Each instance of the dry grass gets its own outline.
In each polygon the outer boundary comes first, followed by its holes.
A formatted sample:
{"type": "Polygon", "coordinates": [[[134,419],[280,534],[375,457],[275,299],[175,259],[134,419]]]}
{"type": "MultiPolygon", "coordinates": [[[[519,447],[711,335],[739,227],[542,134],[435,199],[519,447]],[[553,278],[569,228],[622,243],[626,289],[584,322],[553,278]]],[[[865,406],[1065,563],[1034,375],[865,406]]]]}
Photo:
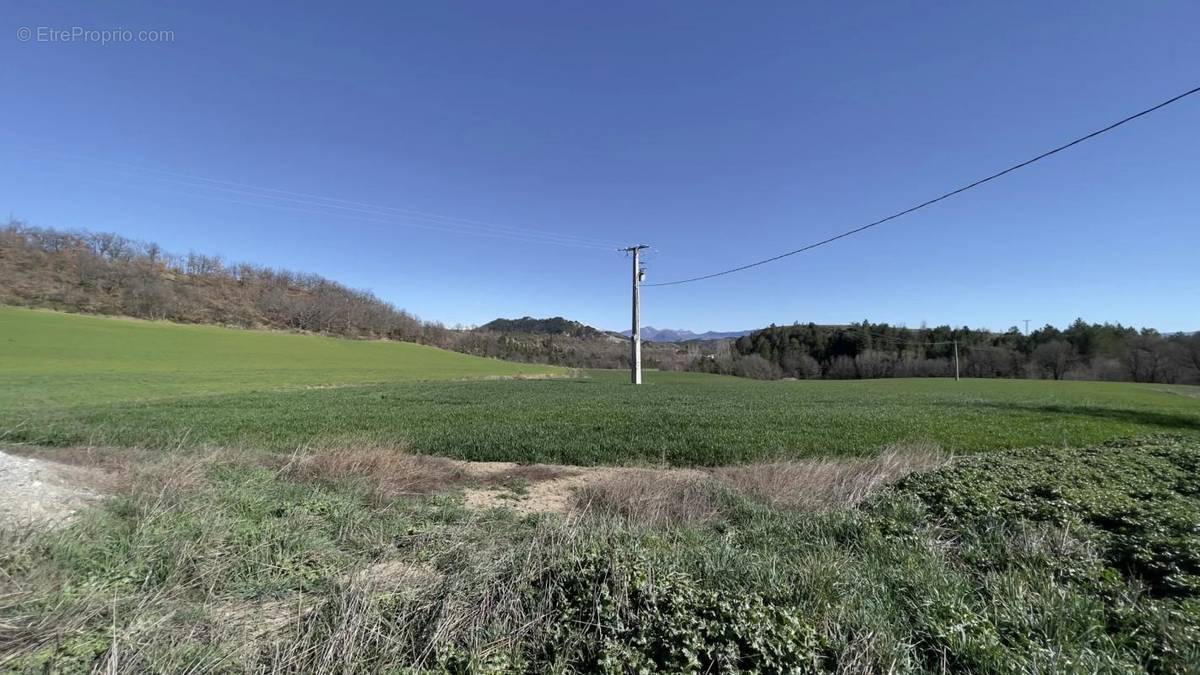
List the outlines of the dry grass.
{"type": "Polygon", "coordinates": [[[874,457],[862,458],[797,460],[759,463],[713,469],[712,476],[723,485],[773,507],[811,511],[825,511],[858,503],[883,486],[914,472],[933,470],[949,460],[937,445],[929,444],[891,445],[874,457]]]}
{"type": "Polygon", "coordinates": [[[381,503],[402,497],[429,496],[465,489],[468,506],[480,510],[505,506],[523,514],[569,511],[570,496],[578,485],[612,469],[587,469],[543,464],[519,464],[508,462],[470,462],[409,453],[406,446],[380,442],[369,438],[346,438],[334,443],[303,446],[290,455],[240,449],[215,447],[165,453],[156,450],[86,446],[55,448],[18,445],[5,448],[8,453],[51,462],[68,483],[77,484],[102,494],[130,494],[136,491],[166,492],[196,489],[207,483],[212,467],[257,467],[272,470],[292,481],[329,484],[347,481],[359,483],[381,503]]]}
{"type": "Polygon", "coordinates": [[[321,674],[375,672],[381,663],[407,664],[400,672],[509,672],[481,667],[493,657],[518,651],[523,640],[542,635],[554,620],[553,592],[531,598],[528,585],[530,579],[551,579],[574,548],[578,532],[562,521],[540,523],[530,538],[518,544],[504,537],[481,536],[477,523],[454,525],[416,545],[434,556],[428,564],[391,561],[368,567],[343,578],[314,610],[289,627],[290,640],[260,651],[259,667],[265,672],[321,674]],[[450,651],[471,654],[475,662],[470,670],[440,667],[440,658],[450,651]]]}
{"type": "Polygon", "coordinates": [[[295,454],[281,469],[282,473],[293,480],[308,481],[336,481],[350,479],[367,481],[371,490],[383,500],[401,496],[417,496],[433,494],[470,481],[471,475],[462,463],[444,458],[409,454],[404,448],[391,446],[351,446],[325,449],[309,454],[295,454]]]}
{"type": "Polygon", "coordinates": [[[614,472],[600,479],[584,483],[577,489],[573,499],[573,507],[579,511],[620,517],[632,523],[654,526],[707,521],[717,517],[720,511],[716,484],[702,472],[690,472],[638,469],[614,472]]]}
{"type": "Polygon", "coordinates": [[[764,462],[699,471],[661,470],[615,470],[598,479],[583,482],[574,493],[573,505],[576,510],[620,517],[640,525],[659,526],[710,521],[720,516],[720,490],[727,489],[779,509],[821,512],[857,504],[883,486],[914,472],[931,470],[943,464],[949,458],[931,443],[888,447],[877,456],[868,458],[823,459],[764,462]]]}
{"type": "Polygon", "coordinates": [[[81,485],[105,493],[120,493],[127,494],[139,489],[150,488],[160,492],[171,489],[185,489],[198,487],[206,481],[205,472],[214,465],[248,466],[253,465],[277,468],[281,465],[277,457],[235,449],[215,447],[165,453],[160,450],[137,448],[115,448],[91,445],[60,447],[48,447],[28,445],[14,445],[1,448],[7,453],[52,462],[65,468],[64,476],[81,485]]]}
{"type": "Polygon", "coordinates": [[[216,465],[262,466],[279,472],[291,480],[307,482],[359,481],[382,502],[405,496],[428,496],[465,488],[468,507],[476,509],[509,508],[521,514],[587,512],[617,516],[632,523],[654,526],[708,521],[720,516],[720,491],[726,489],[779,509],[826,511],[855,504],[881,487],[913,472],[932,470],[948,460],[935,444],[891,445],[874,457],[774,461],[702,470],[576,467],[498,462],[466,462],[439,457],[409,454],[406,447],[354,438],[335,444],[303,447],[290,456],[216,448],[204,452],[170,453],[88,447],[62,448],[20,447],[21,454],[53,460],[94,473],[89,483],[95,487],[103,476],[103,491],[122,492],[148,488],[157,491],[194,488],[205,482],[207,469],[216,465]]]}
{"type": "Polygon", "coordinates": [[[404,448],[384,445],[358,445],[322,449],[294,456],[279,469],[290,479],[304,481],[326,481],[355,480],[365,481],[369,490],[383,501],[405,496],[428,496],[465,488],[468,505],[478,508],[510,506],[523,513],[563,511],[578,471],[569,467],[535,464],[527,465],[503,462],[467,462],[439,457],[408,454],[404,448]]]}

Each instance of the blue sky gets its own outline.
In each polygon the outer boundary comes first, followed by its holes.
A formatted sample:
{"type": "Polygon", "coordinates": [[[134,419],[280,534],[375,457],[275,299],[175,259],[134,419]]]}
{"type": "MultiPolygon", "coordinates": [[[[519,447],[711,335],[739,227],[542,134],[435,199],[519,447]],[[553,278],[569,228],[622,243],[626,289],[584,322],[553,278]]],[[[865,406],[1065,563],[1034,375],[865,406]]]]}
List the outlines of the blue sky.
{"type": "MultiPolygon", "coordinates": [[[[648,282],[693,276],[763,258],[874,220],[1048,149],[1200,84],[1200,2],[808,3],[646,2],[616,3],[287,3],[257,9],[245,3],[87,2],[5,2],[0,43],[0,210],[36,225],[113,231],[182,252],[195,251],[324,275],[377,294],[426,318],[473,325],[498,316],[562,315],[614,330],[628,326],[628,262],[606,243],[650,243],[648,282]],[[18,40],[18,28],[74,28],[170,30],[173,42],[107,44],[18,40]],[[535,243],[517,230],[559,233],[589,246],[535,243]],[[411,211],[470,220],[485,226],[412,215],[411,211]]],[[[644,291],[644,324],[702,330],[732,330],[793,321],[961,324],[989,327],[1067,322],[1076,317],[1176,330],[1200,330],[1200,100],[1200,94],[1081,146],[941,204],[821,249],[718,280],[644,291]]]]}

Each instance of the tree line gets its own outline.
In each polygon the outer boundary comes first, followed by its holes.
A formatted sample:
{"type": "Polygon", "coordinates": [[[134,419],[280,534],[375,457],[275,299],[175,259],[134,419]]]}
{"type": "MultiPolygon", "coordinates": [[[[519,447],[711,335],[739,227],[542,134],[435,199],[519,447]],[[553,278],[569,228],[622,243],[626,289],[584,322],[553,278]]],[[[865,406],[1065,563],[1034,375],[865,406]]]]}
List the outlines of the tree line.
{"type": "Polygon", "coordinates": [[[1098,324],[1078,320],[1062,330],[1049,324],[1025,335],[1015,326],[1002,333],[964,327],[937,326],[913,329],[865,321],[845,326],[819,326],[813,323],[770,327],[735,340],[726,352],[696,357],[689,367],[694,370],[767,379],[792,378],[826,378],[947,377],[955,374],[954,353],[957,344],[960,373],[967,377],[992,377],[1107,380],[1168,383],[1200,383],[1200,334],[1167,334],[1110,323],[1098,324]]]}

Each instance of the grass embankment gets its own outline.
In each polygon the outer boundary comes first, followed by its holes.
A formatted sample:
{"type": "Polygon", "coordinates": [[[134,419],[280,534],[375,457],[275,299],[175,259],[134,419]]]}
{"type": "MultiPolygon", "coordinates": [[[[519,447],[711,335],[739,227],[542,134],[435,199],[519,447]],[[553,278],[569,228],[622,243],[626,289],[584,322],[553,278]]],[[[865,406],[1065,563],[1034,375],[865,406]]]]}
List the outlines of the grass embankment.
{"type": "Polygon", "coordinates": [[[1081,450],[1047,449],[985,454],[907,478],[856,506],[822,510],[763,498],[752,475],[656,482],[656,498],[683,508],[654,508],[623,498],[629,483],[585,490],[573,516],[518,519],[503,511],[468,513],[455,496],[407,497],[397,491],[413,466],[359,460],[311,471],[278,455],[222,457],[212,462],[170,455],[161,465],[137,468],[129,490],[67,528],[26,538],[7,531],[0,553],[0,668],[130,672],[286,671],[305,672],[976,672],[1189,672],[1200,660],[1200,523],[1200,445],[1194,438],[1161,439],[1081,450]]]}

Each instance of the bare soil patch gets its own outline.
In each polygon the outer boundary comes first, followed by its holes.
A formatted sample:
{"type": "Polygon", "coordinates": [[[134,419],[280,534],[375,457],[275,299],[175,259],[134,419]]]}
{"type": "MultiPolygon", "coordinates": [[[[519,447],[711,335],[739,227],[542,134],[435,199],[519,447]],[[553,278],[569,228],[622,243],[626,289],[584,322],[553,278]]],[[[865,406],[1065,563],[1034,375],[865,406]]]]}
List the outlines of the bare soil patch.
{"type": "Polygon", "coordinates": [[[0,450],[0,524],[7,526],[51,526],[68,522],[79,510],[99,500],[108,481],[107,475],[98,469],[21,456],[0,450]]]}

